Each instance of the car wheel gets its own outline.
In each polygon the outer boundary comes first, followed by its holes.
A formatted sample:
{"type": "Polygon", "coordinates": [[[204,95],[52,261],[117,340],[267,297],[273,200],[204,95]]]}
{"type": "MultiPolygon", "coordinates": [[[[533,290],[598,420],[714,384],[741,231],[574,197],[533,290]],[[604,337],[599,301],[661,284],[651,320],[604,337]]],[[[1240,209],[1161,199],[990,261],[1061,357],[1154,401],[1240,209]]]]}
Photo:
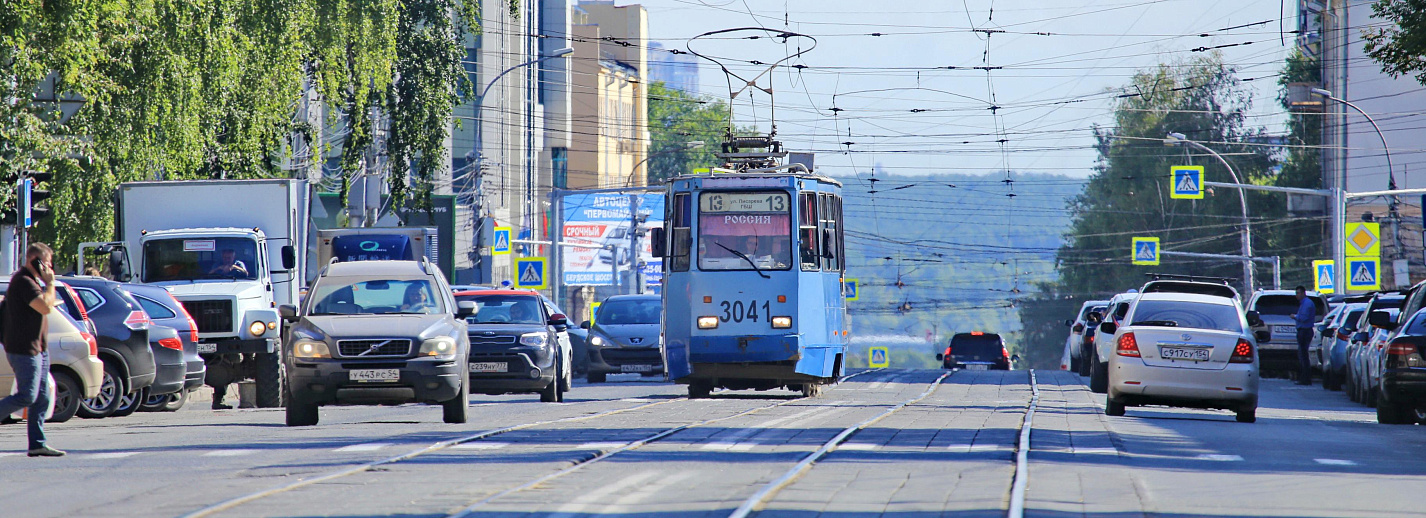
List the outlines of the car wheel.
{"type": "Polygon", "coordinates": [[[822,385],[809,382],[810,383],[805,383],[801,386],[800,391],[803,397],[810,398],[814,398],[821,394],[822,390],[822,385]]]}
{"type": "Polygon", "coordinates": [[[607,380],[605,373],[601,373],[589,372],[586,378],[588,383],[605,383],[607,380]]]}
{"type": "Polygon", "coordinates": [[[1412,409],[1400,404],[1383,399],[1380,400],[1376,410],[1377,420],[1379,424],[1411,424],[1412,420],[1408,416],[1415,417],[1412,413],[1412,409]]]}
{"type": "Polygon", "coordinates": [[[706,398],[710,396],[713,388],[711,383],[703,381],[694,381],[689,384],[689,399],[697,399],[706,398]]]}
{"type": "Polygon", "coordinates": [[[1086,377],[1091,374],[1091,363],[1090,363],[1093,353],[1089,351],[1082,351],[1079,369],[1076,371],[1078,375],[1086,377]]]}
{"type": "Polygon", "coordinates": [[[1256,406],[1248,407],[1250,406],[1242,406],[1236,410],[1236,421],[1244,423],[1252,423],[1256,422],[1256,406]]]}
{"type": "Polygon", "coordinates": [[[175,395],[167,394],[162,395],[148,395],[140,405],[137,411],[144,412],[156,412],[163,411],[171,399],[175,395]]]}
{"type": "Polygon", "coordinates": [[[130,392],[121,397],[111,417],[122,417],[132,415],[142,404],[148,397],[149,391],[147,387],[146,388],[130,392]]]}
{"type": "Polygon", "coordinates": [[[112,415],[117,407],[120,398],[124,392],[124,383],[116,368],[105,362],[99,393],[95,397],[80,400],[80,404],[76,414],[82,418],[103,418],[112,415]]]}
{"type": "Polygon", "coordinates": [[[60,371],[52,371],[55,384],[55,392],[54,409],[47,422],[65,422],[72,418],[78,411],[83,390],[79,382],[70,374],[60,371]]]}
{"type": "Polygon", "coordinates": [[[168,403],[164,406],[163,411],[168,412],[175,412],[182,408],[185,404],[188,397],[188,391],[180,391],[180,392],[171,396],[168,403]]]}
{"type": "Polygon", "coordinates": [[[1078,373],[1081,367],[1081,361],[1077,358],[1072,357],[1070,363],[1070,371],[1078,373]]]}
{"type": "Polygon", "coordinates": [[[1092,360],[1089,384],[1091,392],[1102,394],[1107,393],[1108,383],[1107,363],[1100,362],[1096,354],[1092,360]]]}
{"type": "Polygon", "coordinates": [[[1108,416],[1124,416],[1126,411],[1126,406],[1122,401],[1117,401],[1111,397],[1106,397],[1106,401],[1105,414],[1108,416]]]}
{"type": "Polygon", "coordinates": [[[468,374],[462,374],[461,387],[457,396],[449,401],[443,402],[443,419],[445,423],[456,424],[462,424],[467,422],[469,402],[468,374]]]}
{"type": "Polygon", "coordinates": [[[555,377],[553,377],[547,386],[539,391],[540,399],[541,402],[551,403],[558,402],[560,393],[558,389],[559,381],[557,372],[555,377]]]}
{"type": "MultiPolygon", "coordinates": [[[[561,364],[560,370],[562,371],[559,377],[560,385],[559,389],[561,393],[571,390],[572,386],[572,365],[567,362],[561,364]]],[[[563,401],[563,396],[560,397],[561,401],[563,401]]]]}
{"type": "Polygon", "coordinates": [[[1370,408],[1376,408],[1378,405],[1378,400],[1375,388],[1363,387],[1362,394],[1363,403],[1370,408]]]}
{"type": "Polygon", "coordinates": [[[284,387],[284,397],[286,405],[285,412],[285,421],[287,426],[312,426],[318,424],[319,420],[319,409],[318,405],[305,403],[293,398],[289,387],[284,387]]]}

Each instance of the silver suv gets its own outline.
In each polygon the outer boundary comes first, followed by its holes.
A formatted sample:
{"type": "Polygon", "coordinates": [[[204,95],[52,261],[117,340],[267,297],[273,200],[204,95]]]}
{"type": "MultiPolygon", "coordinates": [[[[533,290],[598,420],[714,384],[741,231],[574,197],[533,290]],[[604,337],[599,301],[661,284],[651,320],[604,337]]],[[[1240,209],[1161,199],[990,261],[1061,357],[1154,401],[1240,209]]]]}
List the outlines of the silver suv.
{"type": "Polygon", "coordinates": [[[370,261],[335,263],[326,267],[314,282],[301,308],[284,304],[279,311],[289,324],[283,338],[283,355],[286,372],[286,424],[291,427],[317,424],[319,407],[327,404],[398,404],[416,402],[442,405],[446,423],[466,423],[469,391],[467,365],[469,348],[466,319],[475,307],[469,302],[457,305],[437,266],[424,261],[370,261]]]}

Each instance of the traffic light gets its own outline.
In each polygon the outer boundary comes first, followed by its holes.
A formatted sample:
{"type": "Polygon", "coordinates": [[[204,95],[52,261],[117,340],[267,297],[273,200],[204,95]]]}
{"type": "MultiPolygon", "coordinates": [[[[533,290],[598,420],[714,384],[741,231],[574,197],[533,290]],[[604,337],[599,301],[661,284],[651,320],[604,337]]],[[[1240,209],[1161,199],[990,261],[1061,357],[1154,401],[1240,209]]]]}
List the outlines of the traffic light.
{"type": "Polygon", "coordinates": [[[46,218],[50,215],[50,210],[47,204],[40,204],[51,197],[51,192],[47,189],[40,189],[38,184],[47,183],[53,178],[54,173],[50,172],[28,171],[26,177],[31,180],[29,198],[31,227],[40,220],[46,218]]]}
{"type": "Polygon", "coordinates": [[[20,175],[15,181],[15,196],[9,201],[0,206],[0,224],[32,227],[39,220],[49,216],[50,208],[39,204],[49,198],[52,194],[47,190],[36,188],[39,183],[48,181],[53,177],[53,173],[32,171],[22,171],[20,175]]]}

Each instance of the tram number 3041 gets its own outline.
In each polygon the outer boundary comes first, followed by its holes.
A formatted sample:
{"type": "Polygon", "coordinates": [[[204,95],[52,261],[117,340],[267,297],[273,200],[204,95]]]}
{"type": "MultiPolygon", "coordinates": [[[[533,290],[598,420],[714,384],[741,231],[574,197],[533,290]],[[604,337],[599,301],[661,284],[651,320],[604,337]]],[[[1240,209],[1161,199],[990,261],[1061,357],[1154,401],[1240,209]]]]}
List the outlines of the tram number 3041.
{"type": "Polygon", "coordinates": [[[730,322],[740,323],[745,321],[758,322],[762,319],[771,319],[771,314],[769,301],[750,300],[746,302],[742,301],[735,301],[731,302],[724,300],[719,303],[722,313],[719,319],[725,323],[730,322]]]}

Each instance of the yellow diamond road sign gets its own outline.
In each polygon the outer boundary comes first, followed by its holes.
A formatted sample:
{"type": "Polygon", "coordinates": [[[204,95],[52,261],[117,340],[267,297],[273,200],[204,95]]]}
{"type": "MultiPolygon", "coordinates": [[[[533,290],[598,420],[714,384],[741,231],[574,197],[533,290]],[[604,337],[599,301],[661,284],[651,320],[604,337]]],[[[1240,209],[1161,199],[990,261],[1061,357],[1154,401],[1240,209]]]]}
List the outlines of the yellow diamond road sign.
{"type": "Polygon", "coordinates": [[[1345,255],[1357,257],[1380,257],[1379,223],[1359,222],[1361,223],[1348,223],[1345,227],[1345,255]]]}

